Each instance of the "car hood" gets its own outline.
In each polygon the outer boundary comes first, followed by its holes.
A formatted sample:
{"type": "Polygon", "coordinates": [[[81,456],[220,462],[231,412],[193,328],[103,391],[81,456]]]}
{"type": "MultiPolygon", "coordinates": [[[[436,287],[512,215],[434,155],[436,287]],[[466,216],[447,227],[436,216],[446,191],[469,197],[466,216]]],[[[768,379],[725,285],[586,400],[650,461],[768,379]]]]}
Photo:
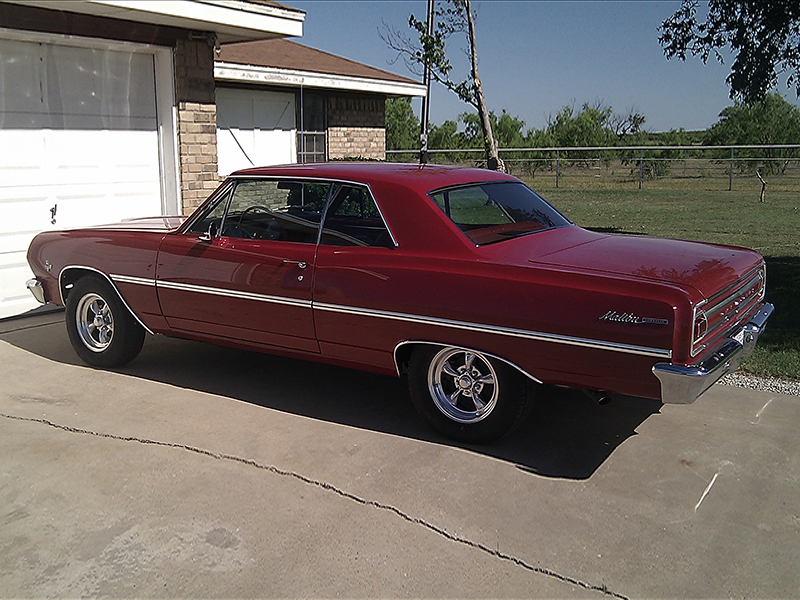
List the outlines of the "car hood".
{"type": "Polygon", "coordinates": [[[115,223],[93,226],[92,229],[107,229],[133,231],[163,231],[165,232],[172,231],[180,227],[187,218],[186,216],[161,216],[157,217],[150,217],[129,219],[115,223]]]}
{"type": "Polygon", "coordinates": [[[547,265],[570,269],[585,270],[668,282],[684,286],[691,286],[707,298],[722,289],[734,283],[759,265],[763,259],[757,252],[742,248],[703,243],[637,236],[601,234],[574,226],[547,231],[537,244],[538,233],[511,242],[525,240],[528,252],[528,263],[547,265]]]}

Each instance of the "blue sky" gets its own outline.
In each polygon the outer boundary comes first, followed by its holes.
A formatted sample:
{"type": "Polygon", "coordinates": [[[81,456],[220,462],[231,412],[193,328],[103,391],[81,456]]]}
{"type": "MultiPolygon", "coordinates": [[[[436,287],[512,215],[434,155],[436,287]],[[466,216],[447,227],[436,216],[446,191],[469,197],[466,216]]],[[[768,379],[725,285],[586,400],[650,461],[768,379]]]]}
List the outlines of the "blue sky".
{"type": "MultiPolygon", "coordinates": [[[[729,72],[730,56],[723,66],[711,58],[706,66],[698,59],[667,61],[658,42],[657,27],[681,5],[675,1],[530,1],[472,0],[478,16],[476,24],[480,74],[490,109],[498,113],[503,109],[525,121],[527,128],[540,128],[565,105],[602,102],[621,114],[633,109],[647,116],[645,128],[651,131],[706,129],[716,121],[721,110],[732,103],[725,80],[729,72]]],[[[379,35],[383,22],[407,33],[410,13],[424,21],[426,6],[425,0],[393,1],[283,0],[286,5],[307,11],[301,43],[404,76],[413,76],[379,35]]],[[[435,85],[431,95],[431,123],[439,124],[471,109],[442,87],[435,85]]],[[[459,80],[466,76],[465,40],[456,39],[449,54],[459,80]]],[[[793,89],[787,90],[784,81],[779,91],[790,101],[798,105],[793,89]]]]}

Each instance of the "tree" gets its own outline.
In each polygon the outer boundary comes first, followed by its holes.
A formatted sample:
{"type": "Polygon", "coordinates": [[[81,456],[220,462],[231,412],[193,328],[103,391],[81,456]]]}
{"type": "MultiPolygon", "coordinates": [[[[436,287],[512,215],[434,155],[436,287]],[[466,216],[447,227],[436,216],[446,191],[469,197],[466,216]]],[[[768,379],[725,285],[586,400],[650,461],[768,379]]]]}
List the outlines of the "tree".
{"type": "MultiPolygon", "coordinates": [[[[749,106],[741,102],[737,103],[722,110],[719,121],[712,126],[706,133],[704,142],[708,145],[760,145],[795,144],[800,138],[800,110],[788,102],[777,93],[766,94],[762,101],[749,106]]],[[[789,163],[787,159],[797,152],[790,149],[784,151],[768,148],[759,151],[765,161],[749,161],[739,166],[754,173],[757,169],[765,173],[784,172],[789,163]]]]}
{"type": "Polygon", "coordinates": [[[627,114],[612,114],[608,120],[608,125],[615,134],[619,141],[626,141],[640,136],[643,132],[642,128],[647,118],[633,109],[630,109],[627,114]]]}
{"type": "Polygon", "coordinates": [[[668,59],[675,57],[685,61],[687,53],[700,57],[705,64],[712,53],[722,63],[721,48],[730,47],[736,56],[726,81],[730,87],[731,98],[750,106],[763,99],[768,91],[777,84],[779,75],[788,73],[787,86],[795,85],[796,93],[800,98],[800,2],[796,0],[709,0],[705,20],[698,19],[698,0],[683,0],[681,7],[659,27],[659,40],[668,59]]]}
{"type": "Polygon", "coordinates": [[[415,148],[418,140],[420,124],[418,119],[414,113],[411,104],[411,99],[407,97],[389,98],[385,102],[386,125],[386,150],[405,150],[415,148]]]}
{"type": "Polygon", "coordinates": [[[458,95],[460,99],[476,108],[480,121],[483,145],[489,168],[503,170],[503,164],[499,157],[496,140],[493,135],[490,117],[481,81],[478,72],[478,58],[475,27],[470,0],[448,0],[444,2],[439,2],[434,10],[435,26],[429,34],[427,23],[419,20],[412,14],[409,19],[409,27],[417,33],[419,39],[413,39],[394,29],[385,27],[382,36],[385,42],[402,57],[410,70],[420,76],[426,64],[430,66],[430,77],[458,95]],[[467,39],[467,51],[470,61],[470,71],[464,80],[456,81],[452,76],[452,65],[447,57],[447,40],[456,33],[465,34],[467,39]]]}
{"type": "Polygon", "coordinates": [[[576,114],[573,105],[564,106],[555,117],[549,117],[546,130],[554,144],[561,147],[602,146],[610,146],[615,144],[619,138],[610,126],[610,120],[613,115],[613,109],[599,104],[594,105],[584,104],[580,112],[576,114]]]}
{"type": "Polygon", "coordinates": [[[456,122],[452,120],[445,120],[441,126],[432,125],[429,134],[429,147],[433,149],[457,149],[469,147],[465,142],[463,133],[458,132],[458,126],[456,122]]]}
{"type": "MultiPolygon", "coordinates": [[[[508,114],[504,109],[499,119],[494,111],[490,111],[489,118],[491,129],[498,143],[507,148],[518,147],[524,143],[524,137],[523,130],[525,122],[508,114]]],[[[464,135],[471,147],[483,147],[483,131],[479,115],[472,113],[462,113],[458,119],[465,124],[464,135]]]]}

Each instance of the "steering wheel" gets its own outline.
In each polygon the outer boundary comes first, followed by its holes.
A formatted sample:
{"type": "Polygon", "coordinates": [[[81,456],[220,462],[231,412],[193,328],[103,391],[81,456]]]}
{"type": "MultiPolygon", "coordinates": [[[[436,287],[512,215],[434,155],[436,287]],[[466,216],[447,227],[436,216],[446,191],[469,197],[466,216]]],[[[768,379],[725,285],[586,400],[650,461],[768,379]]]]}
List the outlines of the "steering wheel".
{"type": "Polygon", "coordinates": [[[251,206],[241,213],[239,218],[238,225],[239,230],[242,232],[242,236],[246,238],[254,239],[264,232],[265,228],[263,227],[258,227],[253,224],[245,224],[245,216],[249,214],[255,214],[257,213],[269,215],[270,211],[264,207],[258,206],[251,206]]]}

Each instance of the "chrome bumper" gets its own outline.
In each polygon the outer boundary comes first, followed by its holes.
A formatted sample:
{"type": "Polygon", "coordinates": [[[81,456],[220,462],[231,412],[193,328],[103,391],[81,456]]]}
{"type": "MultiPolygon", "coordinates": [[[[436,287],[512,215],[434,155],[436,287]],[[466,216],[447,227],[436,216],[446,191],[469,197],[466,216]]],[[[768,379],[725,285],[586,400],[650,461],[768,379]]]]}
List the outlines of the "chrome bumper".
{"type": "Polygon", "coordinates": [[[718,348],[714,354],[697,365],[687,366],[659,363],[653,366],[652,370],[661,383],[661,399],[663,403],[678,404],[690,404],[724,375],[737,369],[742,359],[751,354],[766,324],[775,309],[771,303],[763,303],[757,312],[745,326],[718,348]]]}
{"type": "Polygon", "coordinates": [[[30,279],[26,281],[26,286],[31,292],[38,302],[45,304],[46,302],[44,288],[41,283],[36,279],[30,279]]]}

